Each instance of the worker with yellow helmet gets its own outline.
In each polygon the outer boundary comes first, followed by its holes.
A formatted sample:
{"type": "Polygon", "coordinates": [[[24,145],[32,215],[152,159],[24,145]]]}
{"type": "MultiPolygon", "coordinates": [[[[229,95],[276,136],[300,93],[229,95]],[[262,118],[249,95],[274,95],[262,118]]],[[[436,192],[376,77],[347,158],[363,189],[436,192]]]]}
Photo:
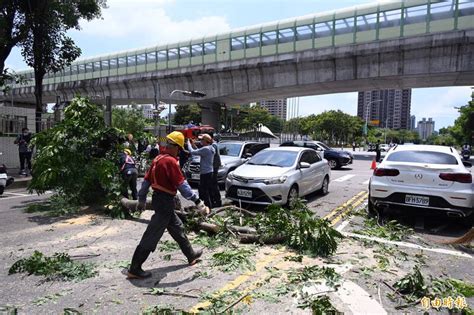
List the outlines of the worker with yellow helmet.
{"type": "Polygon", "coordinates": [[[182,174],[177,158],[179,151],[184,149],[184,135],[180,132],[176,131],[166,135],[166,148],[154,159],[150,168],[146,173],[144,183],[139,193],[139,204],[143,205],[145,201],[149,186],[153,188],[152,206],[155,212],[150,221],[143,235],[141,240],[134,253],[128,273],[128,277],[141,279],[150,277],[151,273],[143,270],[142,265],[146,260],[151,252],[154,252],[166,228],[172,237],[179,245],[182,252],[187,258],[189,265],[194,265],[198,260],[202,254],[202,250],[194,250],[185,233],[183,224],[177,215],[174,210],[174,198],[178,190],[184,198],[194,201],[200,213],[208,215],[210,211],[192,190],[182,174]]]}

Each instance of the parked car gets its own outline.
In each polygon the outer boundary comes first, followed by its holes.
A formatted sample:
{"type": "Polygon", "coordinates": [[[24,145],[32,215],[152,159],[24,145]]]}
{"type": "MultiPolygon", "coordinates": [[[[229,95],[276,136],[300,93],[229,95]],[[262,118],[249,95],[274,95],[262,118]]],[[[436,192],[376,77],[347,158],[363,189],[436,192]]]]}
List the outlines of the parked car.
{"type": "Polygon", "coordinates": [[[280,147],[289,147],[293,146],[300,147],[305,147],[313,149],[317,151],[323,158],[327,160],[331,169],[338,169],[342,167],[353,163],[353,154],[347,151],[337,150],[331,148],[322,142],[318,141],[289,141],[281,144],[280,147]]]}
{"type": "Polygon", "coordinates": [[[226,197],[234,201],[240,201],[246,203],[263,205],[274,204],[288,204],[297,198],[318,190],[323,194],[327,194],[330,178],[330,170],[327,160],[323,159],[316,151],[308,148],[292,147],[277,147],[263,150],[258,153],[247,162],[228,175],[226,182],[226,197]]]}
{"type": "MultiPolygon", "coordinates": [[[[218,144],[221,160],[221,166],[218,172],[218,182],[223,185],[228,174],[228,173],[234,170],[241,165],[258,152],[269,147],[268,143],[255,142],[251,141],[223,141],[218,144]]],[[[192,183],[199,183],[200,179],[200,156],[193,156],[184,168],[187,180],[192,183]]]]}
{"type": "Polygon", "coordinates": [[[466,167],[470,167],[471,163],[463,162],[457,151],[451,147],[443,146],[419,145],[401,145],[393,148],[389,151],[383,161],[374,171],[369,183],[369,194],[368,209],[369,215],[388,207],[397,207],[411,209],[416,208],[445,212],[448,216],[467,217],[473,213],[474,203],[474,197],[472,179],[472,175],[466,167]]]}
{"type": "Polygon", "coordinates": [[[390,148],[388,144],[380,144],[380,148],[381,152],[388,152],[390,148]]]}

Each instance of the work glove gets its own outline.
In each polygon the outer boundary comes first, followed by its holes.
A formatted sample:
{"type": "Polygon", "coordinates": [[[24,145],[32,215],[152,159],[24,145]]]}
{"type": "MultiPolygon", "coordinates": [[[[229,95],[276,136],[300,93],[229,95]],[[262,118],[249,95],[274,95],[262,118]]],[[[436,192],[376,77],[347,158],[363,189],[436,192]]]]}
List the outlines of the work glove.
{"type": "Polygon", "coordinates": [[[210,211],[209,207],[205,206],[204,202],[202,200],[198,199],[196,202],[197,212],[202,215],[207,215],[211,212],[210,211]]]}

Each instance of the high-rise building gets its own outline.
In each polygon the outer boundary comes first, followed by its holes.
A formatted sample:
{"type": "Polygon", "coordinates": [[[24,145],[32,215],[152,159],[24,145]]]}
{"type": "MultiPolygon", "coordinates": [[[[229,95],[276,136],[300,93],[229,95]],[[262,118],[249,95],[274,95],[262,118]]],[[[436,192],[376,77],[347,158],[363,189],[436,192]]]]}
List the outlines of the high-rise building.
{"type": "Polygon", "coordinates": [[[414,130],[412,131],[416,130],[416,117],[415,115],[411,115],[410,118],[410,130],[414,130]]]}
{"type": "Polygon", "coordinates": [[[154,110],[153,105],[149,104],[144,104],[146,105],[142,105],[142,112],[144,117],[148,119],[152,119],[154,118],[153,114],[154,110]]]}
{"type": "Polygon", "coordinates": [[[284,120],[286,120],[287,112],[287,99],[278,99],[274,100],[263,100],[258,103],[261,106],[265,108],[269,111],[269,113],[275,116],[284,120]]]}
{"type": "Polygon", "coordinates": [[[358,108],[357,115],[365,121],[366,119],[370,125],[371,124],[380,127],[395,129],[410,129],[411,88],[402,90],[396,89],[389,89],[387,90],[376,90],[359,92],[358,99],[358,108]]]}
{"type": "Polygon", "coordinates": [[[429,137],[434,133],[435,123],[435,121],[431,120],[433,119],[429,117],[427,121],[426,118],[422,118],[422,120],[418,122],[417,130],[418,130],[419,135],[420,139],[425,140],[429,137]]]}

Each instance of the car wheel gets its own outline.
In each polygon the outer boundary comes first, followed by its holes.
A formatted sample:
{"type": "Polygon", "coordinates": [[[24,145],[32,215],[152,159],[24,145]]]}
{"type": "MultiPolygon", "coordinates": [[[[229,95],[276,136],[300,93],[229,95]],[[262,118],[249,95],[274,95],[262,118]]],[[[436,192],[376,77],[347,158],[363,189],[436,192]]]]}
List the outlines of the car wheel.
{"type": "Polygon", "coordinates": [[[326,195],[328,192],[329,183],[329,179],[328,176],[326,176],[323,181],[320,191],[320,192],[322,195],[326,195]]]}
{"type": "Polygon", "coordinates": [[[335,160],[332,159],[328,161],[328,163],[331,169],[335,169],[339,168],[338,164],[336,160],[335,160]]]}
{"type": "Polygon", "coordinates": [[[371,200],[370,194],[368,197],[367,213],[369,217],[376,218],[379,214],[379,217],[382,213],[382,210],[376,208],[374,204],[371,200]]]}
{"type": "Polygon", "coordinates": [[[295,203],[299,196],[298,189],[296,185],[292,185],[290,189],[288,194],[286,207],[293,208],[294,204],[295,203]]]}

